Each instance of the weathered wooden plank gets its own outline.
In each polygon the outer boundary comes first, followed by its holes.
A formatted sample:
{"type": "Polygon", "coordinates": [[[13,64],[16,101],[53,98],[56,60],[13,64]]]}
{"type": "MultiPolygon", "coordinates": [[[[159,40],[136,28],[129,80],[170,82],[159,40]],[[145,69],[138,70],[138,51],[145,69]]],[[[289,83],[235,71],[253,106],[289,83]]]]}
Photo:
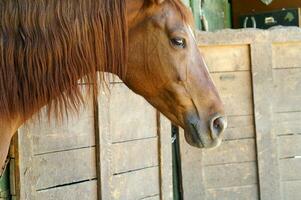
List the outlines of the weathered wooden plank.
{"type": "Polygon", "coordinates": [[[246,163],[241,163],[225,164],[221,165],[211,166],[204,167],[204,179],[206,186],[207,189],[213,188],[228,187],[241,186],[252,185],[257,184],[257,169],[256,162],[244,162],[246,163]]]}
{"type": "Polygon", "coordinates": [[[115,174],[119,173],[123,173],[129,171],[158,165],[158,138],[157,137],[148,139],[141,140],[137,140],[129,142],[114,144],[112,146],[112,172],[115,174]]]}
{"type": "Polygon", "coordinates": [[[110,121],[115,122],[110,124],[110,131],[112,135],[112,142],[119,142],[150,137],[155,137],[157,133],[156,122],[156,110],[146,102],[146,100],[130,91],[124,84],[113,84],[111,89],[110,106],[110,121]],[[130,110],[132,112],[127,112],[130,110]],[[135,122],[136,123],[130,123],[135,122]]]}
{"type": "Polygon", "coordinates": [[[160,152],[159,157],[159,162],[160,166],[159,170],[160,186],[160,199],[163,200],[173,200],[173,181],[172,154],[171,127],[171,123],[168,119],[158,112],[157,115],[159,124],[157,125],[158,127],[158,139],[159,137],[158,144],[160,152]]]}
{"type": "Polygon", "coordinates": [[[252,71],[254,106],[255,120],[256,134],[256,138],[258,165],[258,171],[260,195],[260,200],[268,200],[270,199],[277,200],[281,198],[279,176],[277,146],[277,136],[272,130],[272,104],[270,101],[273,97],[273,79],[272,68],[273,64],[272,57],[272,45],[269,43],[256,43],[251,45],[252,71]]]}
{"type": "Polygon", "coordinates": [[[87,180],[96,178],[95,148],[83,148],[85,149],[80,149],[69,151],[60,152],[42,155],[34,157],[32,165],[34,169],[34,174],[36,181],[36,185],[33,186],[38,190],[43,189],[55,186],[65,184],[87,180]]]}
{"type": "Polygon", "coordinates": [[[258,186],[256,185],[246,185],[248,186],[229,187],[224,188],[220,188],[208,189],[206,192],[206,200],[252,200],[257,200],[259,199],[258,186]]]}
{"type": "Polygon", "coordinates": [[[252,115],[249,115],[245,116],[227,116],[228,126],[223,136],[223,139],[226,140],[232,140],[249,138],[253,138],[255,137],[255,133],[254,120],[252,115]]]}
{"type": "Polygon", "coordinates": [[[17,172],[17,178],[16,182],[20,184],[16,187],[17,189],[17,198],[22,199],[35,199],[36,197],[36,192],[35,183],[36,185],[35,172],[32,165],[33,161],[33,145],[32,141],[31,136],[28,129],[26,126],[22,126],[18,131],[18,136],[16,140],[17,142],[18,153],[16,156],[16,160],[19,172],[18,174],[17,172]]]}
{"type": "Polygon", "coordinates": [[[51,188],[53,189],[43,190],[38,192],[36,200],[87,200],[96,200],[97,198],[97,182],[98,181],[94,180],[93,181],[89,181],[81,183],[69,185],[61,187],[51,188]]]}
{"type": "Polygon", "coordinates": [[[239,162],[247,162],[254,161],[256,160],[256,156],[255,143],[254,139],[246,139],[244,140],[240,140],[224,141],[219,148],[214,148],[216,149],[205,151],[207,152],[203,154],[203,163],[205,166],[208,165],[212,165],[223,164],[239,162]]]}
{"type": "Polygon", "coordinates": [[[301,128],[300,124],[301,120],[301,112],[290,112],[288,113],[274,113],[273,125],[275,133],[278,135],[297,134],[301,134],[301,128]]]}
{"type": "Polygon", "coordinates": [[[203,158],[203,150],[190,146],[185,140],[184,136],[184,132],[182,128],[180,130],[179,136],[180,144],[181,169],[182,175],[183,199],[202,199],[200,198],[206,199],[205,194],[206,184],[205,184],[203,175],[204,175],[202,162],[203,158]]]}
{"type": "Polygon", "coordinates": [[[286,182],[282,182],[282,196],[283,200],[300,200],[301,194],[301,189],[300,191],[301,185],[301,181],[290,181],[286,182]]]}
{"type": "Polygon", "coordinates": [[[295,68],[293,69],[274,69],[273,72],[273,77],[275,90],[274,107],[274,112],[292,112],[301,111],[301,78],[300,80],[301,74],[301,68],[295,68]]]}
{"type": "Polygon", "coordinates": [[[97,155],[97,160],[98,174],[100,175],[99,182],[100,186],[99,191],[100,189],[98,200],[105,200],[110,199],[111,193],[111,183],[110,185],[112,173],[111,162],[111,148],[112,142],[111,138],[110,125],[111,121],[110,120],[110,95],[108,95],[108,91],[103,90],[106,88],[102,88],[104,89],[99,93],[98,104],[98,120],[99,132],[97,138],[97,147],[99,152],[101,152],[97,155]]]}
{"type": "Polygon", "coordinates": [[[301,180],[301,175],[300,171],[301,167],[301,158],[292,158],[288,159],[284,159],[280,160],[279,165],[280,163],[280,170],[281,180],[284,181],[290,181],[301,180]]]}
{"type": "Polygon", "coordinates": [[[242,71],[240,72],[236,72],[216,73],[212,74],[212,76],[220,94],[223,101],[225,105],[226,115],[252,115],[253,111],[252,100],[251,74],[247,71],[242,71]]]}
{"type": "Polygon", "coordinates": [[[115,200],[124,199],[141,199],[158,194],[159,194],[160,191],[159,186],[159,179],[158,177],[159,171],[158,167],[151,167],[153,168],[149,168],[141,170],[123,174],[117,175],[112,177],[111,188],[111,196],[109,199],[115,200]]]}
{"type": "Polygon", "coordinates": [[[300,56],[301,54],[301,43],[299,42],[290,42],[288,43],[278,43],[273,45],[273,53],[275,56],[273,57],[275,65],[272,67],[277,68],[300,68],[301,66],[300,56]]]}
{"type": "Polygon", "coordinates": [[[287,158],[297,156],[301,156],[301,135],[285,135],[287,136],[282,136],[278,137],[279,153],[279,158],[287,158]]]}
{"type": "Polygon", "coordinates": [[[237,71],[241,71],[250,70],[250,50],[249,45],[220,45],[218,46],[200,46],[200,50],[204,56],[205,61],[208,66],[210,72],[216,72],[237,71]]]}
{"type": "Polygon", "coordinates": [[[45,110],[41,111],[40,119],[29,124],[28,125],[33,142],[34,143],[33,148],[34,154],[40,154],[71,149],[91,146],[95,145],[94,130],[94,110],[93,105],[91,101],[85,106],[81,107],[78,114],[71,114],[65,119],[61,122],[56,122],[54,118],[49,121],[45,110]]]}

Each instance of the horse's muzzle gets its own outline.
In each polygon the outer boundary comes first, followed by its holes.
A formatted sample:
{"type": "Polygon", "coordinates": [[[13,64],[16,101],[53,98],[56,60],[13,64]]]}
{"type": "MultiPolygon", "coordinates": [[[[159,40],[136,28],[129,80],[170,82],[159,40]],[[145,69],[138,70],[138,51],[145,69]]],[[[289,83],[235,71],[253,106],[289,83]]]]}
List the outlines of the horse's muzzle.
{"type": "Polygon", "coordinates": [[[222,141],[222,136],[227,126],[227,121],[225,117],[218,114],[213,115],[209,120],[201,120],[197,114],[189,114],[186,116],[185,125],[185,137],[187,142],[191,145],[200,148],[212,148],[216,147],[220,145],[222,141]]]}

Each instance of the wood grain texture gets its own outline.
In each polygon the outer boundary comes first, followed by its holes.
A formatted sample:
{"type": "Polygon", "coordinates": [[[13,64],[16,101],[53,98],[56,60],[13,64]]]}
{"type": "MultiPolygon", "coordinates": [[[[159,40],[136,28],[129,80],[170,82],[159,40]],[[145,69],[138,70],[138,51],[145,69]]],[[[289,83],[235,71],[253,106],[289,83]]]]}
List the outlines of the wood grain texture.
{"type": "Polygon", "coordinates": [[[183,198],[188,200],[193,199],[202,199],[200,198],[206,199],[206,193],[205,191],[207,186],[204,180],[204,171],[202,163],[203,159],[203,150],[190,146],[185,140],[184,136],[184,132],[183,129],[180,129],[179,139],[180,141],[180,146],[181,168],[182,174],[183,194],[183,198]]]}
{"type": "Polygon", "coordinates": [[[246,71],[242,71],[240,72],[234,72],[216,73],[212,74],[212,77],[223,101],[225,105],[226,114],[231,116],[236,115],[240,115],[238,116],[244,115],[244,116],[253,114],[252,97],[251,76],[250,72],[246,71]]]}
{"type": "Polygon", "coordinates": [[[211,150],[207,150],[203,155],[203,165],[217,165],[230,163],[245,162],[255,161],[256,159],[255,143],[254,139],[247,139],[243,140],[240,140],[224,141],[219,148],[218,148],[211,150]]]}
{"type": "Polygon", "coordinates": [[[272,121],[273,107],[269,100],[274,97],[273,94],[273,79],[272,68],[273,64],[272,57],[272,45],[269,43],[256,43],[251,45],[252,69],[253,90],[256,136],[256,141],[258,164],[258,171],[260,194],[260,200],[267,200],[272,199],[277,200],[281,198],[281,193],[280,189],[278,160],[277,147],[277,137],[272,128],[272,121]]]}
{"type": "Polygon", "coordinates": [[[249,45],[221,45],[219,46],[199,46],[200,50],[204,56],[205,61],[208,67],[210,72],[224,72],[239,71],[243,71],[250,70],[250,59],[249,54],[250,52],[249,45]]]}
{"type": "Polygon", "coordinates": [[[110,122],[111,124],[110,117],[110,95],[108,95],[108,91],[104,91],[104,87],[103,90],[99,95],[98,100],[98,113],[99,139],[97,145],[99,149],[100,153],[98,156],[99,163],[97,163],[98,169],[98,174],[100,174],[100,194],[98,200],[106,200],[111,198],[111,178],[112,174],[111,161],[112,161],[111,156],[111,148],[112,142],[110,128],[110,122]]]}
{"type": "Polygon", "coordinates": [[[278,113],[274,113],[273,124],[273,128],[276,134],[279,135],[284,135],[301,134],[301,128],[300,124],[301,120],[301,111],[297,111],[295,112],[278,113]]]}
{"type": "Polygon", "coordinates": [[[301,156],[301,135],[286,135],[278,137],[279,153],[279,158],[291,158],[297,156],[301,156]]]}
{"type": "Polygon", "coordinates": [[[255,138],[255,134],[254,119],[252,115],[249,115],[245,116],[229,116],[227,117],[228,125],[223,137],[224,140],[235,140],[240,139],[255,138]]]}
{"type": "Polygon", "coordinates": [[[158,133],[158,137],[159,157],[159,162],[160,166],[159,170],[160,186],[160,199],[163,200],[173,200],[173,180],[172,153],[171,132],[172,132],[171,127],[171,122],[164,116],[158,112],[157,115],[158,125],[157,125],[159,129],[158,133]]]}
{"type": "Polygon", "coordinates": [[[110,121],[115,123],[111,123],[110,132],[112,135],[112,142],[116,142],[125,141],[144,138],[151,137],[155,137],[157,133],[156,124],[156,113],[155,109],[146,102],[146,100],[130,91],[124,84],[113,84],[111,89],[110,102],[109,107],[110,105],[110,121]]]}
{"type": "Polygon", "coordinates": [[[275,91],[274,108],[274,112],[292,112],[301,111],[301,78],[300,80],[301,74],[301,68],[292,68],[290,69],[274,69],[273,72],[273,76],[275,91]]]}
{"type": "Polygon", "coordinates": [[[152,196],[160,193],[159,182],[159,176],[158,178],[159,171],[158,167],[151,167],[153,168],[149,168],[132,172],[127,173],[118,175],[112,177],[111,197],[109,199],[115,200],[126,199],[142,199],[146,197],[152,196]]]}
{"type": "Polygon", "coordinates": [[[285,200],[300,200],[301,192],[300,187],[301,189],[301,181],[289,181],[285,182],[286,181],[282,182],[282,199],[285,200]]]}
{"type": "Polygon", "coordinates": [[[115,144],[112,145],[112,170],[113,174],[123,173],[128,171],[135,170],[158,165],[158,145],[157,147],[158,137],[153,138],[128,142],[115,144]]]}
{"type": "Polygon", "coordinates": [[[273,68],[301,68],[301,63],[300,59],[301,51],[301,43],[299,42],[291,42],[287,43],[277,43],[274,45],[273,46],[273,53],[274,57],[273,57],[275,65],[274,64],[273,68]]]}
{"type": "Polygon", "coordinates": [[[140,97],[134,94],[126,87],[122,84],[114,82],[111,86],[110,93],[104,92],[101,93],[98,101],[99,113],[99,140],[98,145],[100,150],[99,161],[99,169],[101,177],[101,195],[102,199],[158,199],[172,199],[173,190],[172,181],[171,126],[170,121],[160,115],[140,97]],[[124,99],[117,99],[117,93],[124,95],[124,99]],[[124,111],[117,111],[120,107],[124,111]],[[120,123],[120,119],[127,120],[120,123]],[[135,110],[128,110],[133,107],[135,110]]]}
{"type": "Polygon", "coordinates": [[[206,200],[258,200],[259,198],[258,193],[258,189],[257,185],[246,185],[248,186],[229,187],[212,189],[208,189],[206,192],[206,200]]]}
{"type": "Polygon", "coordinates": [[[281,180],[284,181],[296,181],[296,180],[300,181],[301,179],[301,175],[300,171],[301,167],[301,158],[291,158],[287,159],[283,159],[279,161],[280,167],[279,165],[280,170],[281,180]]]}
{"type": "Polygon", "coordinates": [[[42,155],[34,157],[32,165],[35,172],[35,177],[36,183],[35,188],[38,190],[56,186],[75,182],[79,182],[85,180],[96,179],[96,170],[95,151],[95,147],[91,148],[87,148],[60,152],[42,155]]]}
{"type": "Polygon", "coordinates": [[[257,184],[258,180],[257,179],[257,169],[256,162],[245,162],[243,163],[224,164],[222,165],[210,166],[204,167],[204,179],[206,186],[207,189],[216,188],[229,187],[240,186],[244,186],[257,184]]]}

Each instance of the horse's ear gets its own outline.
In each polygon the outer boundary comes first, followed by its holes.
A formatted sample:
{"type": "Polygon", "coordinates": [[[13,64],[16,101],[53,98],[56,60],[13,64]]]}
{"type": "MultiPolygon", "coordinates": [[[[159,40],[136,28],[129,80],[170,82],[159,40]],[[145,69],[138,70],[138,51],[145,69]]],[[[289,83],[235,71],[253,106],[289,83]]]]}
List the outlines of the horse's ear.
{"type": "Polygon", "coordinates": [[[164,0],[150,0],[150,2],[158,4],[160,4],[164,2],[164,0]]]}

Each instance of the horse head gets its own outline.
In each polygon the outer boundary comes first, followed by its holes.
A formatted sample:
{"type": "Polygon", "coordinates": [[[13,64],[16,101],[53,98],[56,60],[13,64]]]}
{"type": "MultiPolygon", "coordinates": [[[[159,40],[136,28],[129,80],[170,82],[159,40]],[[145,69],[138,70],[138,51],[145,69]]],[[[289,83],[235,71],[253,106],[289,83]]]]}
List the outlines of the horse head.
{"type": "Polygon", "coordinates": [[[127,6],[127,15],[129,31],[129,53],[127,73],[123,80],[128,87],[145,98],[151,104],[170,119],[174,123],[185,129],[185,138],[189,144],[201,148],[208,148],[218,146],[221,142],[223,133],[227,125],[223,105],[216,88],[211,78],[203,58],[199,51],[195,37],[192,30],[193,26],[191,13],[180,1],[174,0],[129,0],[127,6]]]}

